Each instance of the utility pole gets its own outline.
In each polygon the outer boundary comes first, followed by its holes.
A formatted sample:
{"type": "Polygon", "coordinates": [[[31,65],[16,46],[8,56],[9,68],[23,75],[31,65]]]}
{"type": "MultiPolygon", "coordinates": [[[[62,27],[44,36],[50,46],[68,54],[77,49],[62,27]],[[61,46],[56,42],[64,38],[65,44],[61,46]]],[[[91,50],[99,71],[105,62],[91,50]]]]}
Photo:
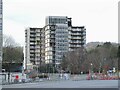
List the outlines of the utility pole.
{"type": "Polygon", "coordinates": [[[117,52],[118,60],[118,71],[117,69],[118,75],[118,79],[120,79],[119,75],[120,69],[120,44],[118,47],[118,54],[117,52]]]}

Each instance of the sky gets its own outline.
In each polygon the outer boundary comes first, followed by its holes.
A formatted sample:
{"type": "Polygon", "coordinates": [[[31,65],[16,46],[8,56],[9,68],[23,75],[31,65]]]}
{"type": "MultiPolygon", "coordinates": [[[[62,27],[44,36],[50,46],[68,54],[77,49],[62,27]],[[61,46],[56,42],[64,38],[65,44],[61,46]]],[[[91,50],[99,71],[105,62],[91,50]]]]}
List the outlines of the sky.
{"type": "Polygon", "coordinates": [[[5,35],[12,36],[16,42],[23,46],[25,45],[25,29],[28,27],[43,27],[45,24],[45,17],[48,16],[67,16],[72,18],[72,25],[75,26],[85,26],[86,30],[86,42],[97,42],[95,41],[104,42],[108,41],[113,42],[118,42],[118,0],[3,0],[3,32],[5,35]]]}

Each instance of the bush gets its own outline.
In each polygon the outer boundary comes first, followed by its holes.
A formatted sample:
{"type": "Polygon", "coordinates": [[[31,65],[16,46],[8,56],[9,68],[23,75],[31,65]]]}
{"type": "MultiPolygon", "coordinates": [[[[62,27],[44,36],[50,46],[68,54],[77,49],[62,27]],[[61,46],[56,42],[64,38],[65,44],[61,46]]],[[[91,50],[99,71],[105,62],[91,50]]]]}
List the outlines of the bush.
{"type": "Polygon", "coordinates": [[[31,78],[34,79],[37,77],[42,78],[48,78],[48,75],[46,74],[38,74],[36,75],[32,75],[31,78]]]}
{"type": "Polygon", "coordinates": [[[38,74],[38,77],[41,78],[48,78],[48,75],[46,74],[38,74]]]}

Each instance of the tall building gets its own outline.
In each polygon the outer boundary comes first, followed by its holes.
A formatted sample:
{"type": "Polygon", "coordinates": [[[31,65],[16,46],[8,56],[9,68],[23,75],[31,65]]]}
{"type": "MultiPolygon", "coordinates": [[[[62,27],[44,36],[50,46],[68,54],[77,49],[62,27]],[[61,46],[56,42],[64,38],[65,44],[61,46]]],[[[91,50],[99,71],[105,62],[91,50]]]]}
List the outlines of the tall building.
{"type": "Polygon", "coordinates": [[[41,63],[44,59],[44,34],[43,36],[44,33],[42,28],[27,28],[25,31],[25,44],[26,42],[25,47],[25,66],[26,64],[25,68],[28,69],[32,69],[32,68],[37,66],[37,68],[40,64],[41,66],[41,63]]]}
{"type": "Polygon", "coordinates": [[[26,29],[26,55],[25,55],[27,66],[28,68],[29,64],[32,66],[37,65],[37,66],[39,65],[41,61],[46,63],[47,64],[51,64],[56,67],[58,67],[60,64],[63,57],[68,51],[72,51],[80,47],[85,45],[86,41],[86,30],[84,26],[72,26],[72,19],[67,17],[68,16],[48,16],[47,18],[46,16],[45,26],[42,28],[30,28],[26,29]],[[41,46],[44,48],[40,48],[41,46]],[[40,43],[39,41],[40,39],[40,43]],[[37,48],[38,46],[39,48],[37,48]]]}
{"type": "Polygon", "coordinates": [[[46,17],[46,21],[45,36],[45,59],[46,63],[51,63],[57,65],[59,65],[61,61],[62,57],[63,56],[65,52],[67,52],[69,48],[68,45],[69,47],[68,37],[69,33],[68,35],[68,21],[67,23],[68,18],[65,16],[48,16],[50,17],[46,17]]]}
{"type": "Polygon", "coordinates": [[[86,30],[84,26],[72,26],[72,19],[67,17],[68,16],[48,16],[47,18],[46,16],[46,21],[45,25],[46,23],[45,34],[45,59],[46,63],[51,63],[55,65],[55,66],[59,66],[59,63],[60,65],[62,59],[66,52],[75,50],[76,49],[80,47],[85,45],[86,41],[86,30]]]}
{"type": "Polygon", "coordinates": [[[2,19],[3,19],[2,10],[2,0],[0,0],[0,63],[2,60],[2,42],[3,44],[2,40],[3,42],[2,37],[3,35],[2,30],[2,25],[3,27],[2,22],[3,24],[2,19]]]}
{"type": "Polygon", "coordinates": [[[86,30],[84,26],[72,26],[70,30],[69,31],[69,36],[70,34],[69,39],[69,51],[72,51],[80,47],[85,46],[86,42],[86,30]]]}

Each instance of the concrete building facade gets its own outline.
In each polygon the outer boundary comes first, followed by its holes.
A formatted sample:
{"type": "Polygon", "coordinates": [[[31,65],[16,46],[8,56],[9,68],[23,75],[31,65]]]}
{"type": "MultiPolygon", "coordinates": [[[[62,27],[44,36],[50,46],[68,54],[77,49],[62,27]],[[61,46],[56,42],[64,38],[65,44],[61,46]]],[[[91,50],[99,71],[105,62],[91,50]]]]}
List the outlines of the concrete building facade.
{"type": "Polygon", "coordinates": [[[32,66],[37,65],[37,66],[41,63],[39,62],[43,62],[47,64],[51,64],[56,67],[58,67],[60,64],[63,57],[68,51],[72,51],[80,47],[85,45],[86,43],[86,30],[84,26],[72,26],[72,19],[67,17],[68,16],[47,16],[45,22],[45,26],[42,28],[30,28],[26,29],[25,33],[26,37],[26,54],[25,56],[26,60],[26,64],[28,68],[29,64],[32,66]]]}
{"type": "Polygon", "coordinates": [[[52,63],[56,65],[59,65],[61,61],[62,57],[63,56],[65,52],[67,52],[69,48],[68,45],[69,47],[68,36],[68,24],[67,19],[69,19],[65,16],[48,16],[50,17],[46,17],[46,25],[47,27],[45,29],[45,59],[46,63],[52,63]]]}
{"type": "Polygon", "coordinates": [[[69,39],[69,51],[72,51],[78,48],[83,46],[84,47],[86,43],[86,30],[84,26],[72,26],[70,31],[69,29],[69,36],[70,34],[69,39]]]}
{"type": "Polygon", "coordinates": [[[44,59],[44,43],[43,45],[44,41],[44,36],[42,30],[44,29],[40,28],[27,28],[25,31],[25,44],[26,42],[25,47],[25,66],[26,64],[25,68],[28,69],[32,69],[32,68],[37,66],[37,68],[40,64],[41,66],[41,63],[44,59]]]}
{"type": "Polygon", "coordinates": [[[80,47],[85,45],[86,43],[86,30],[84,26],[72,26],[72,18],[68,18],[67,16],[48,16],[47,18],[46,16],[46,20],[45,37],[45,61],[48,63],[52,63],[56,65],[56,66],[60,64],[62,59],[66,52],[75,50],[76,49],[80,47]]]}
{"type": "Polygon", "coordinates": [[[0,0],[0,63],[2,60],[2,51],[3,39],[2,40],[3,36],[3,30],[2,32],[3,28],[3,16],[2,11],[3,9],[2,4],[3,6],[2,0],[0,0]]]}

